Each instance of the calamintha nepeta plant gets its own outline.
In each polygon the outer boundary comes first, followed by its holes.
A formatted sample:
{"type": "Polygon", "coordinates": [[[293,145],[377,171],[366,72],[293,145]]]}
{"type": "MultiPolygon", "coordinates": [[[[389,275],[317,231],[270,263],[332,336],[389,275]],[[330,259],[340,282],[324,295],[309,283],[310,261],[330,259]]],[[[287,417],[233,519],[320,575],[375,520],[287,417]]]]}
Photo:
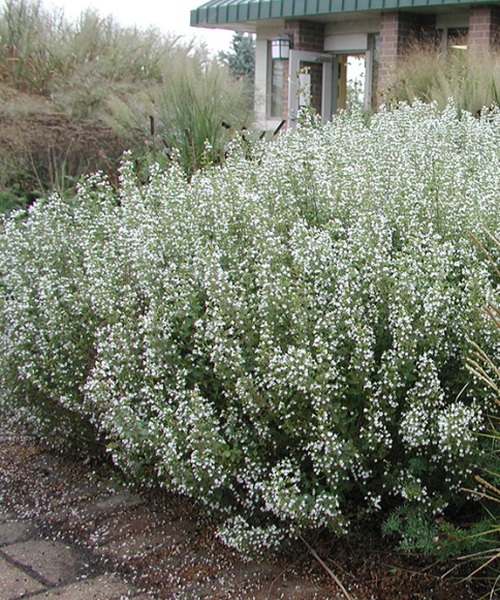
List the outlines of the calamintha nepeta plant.
{"type": "Polygon", "coordinates": [[[188,183],[175,167],[166,172],[154,168],[147,186],[137,184],[130,164],[123,164],[119,197],[97,176],[81,187],[78,208],[71,209],[57,197],[5,221],[0,250],[2,282],[1,388],[3,405],[13,414],[28,415],[33,426],[51,420],[75,430],[88,421],[122,468],[155,477],[161,484],[203,501],[223,516],[220,534],[227,543],[242,548],[277,545],[286,536],[322,526],[341,536],[367,515],[384,515],[389,507],[403,506],[433,518],[460,497],[459,490],[471,476],[478,449],[475,434],[482,424],[481,398],[488,393],[480,384],[469,384],[464,362],[471,330],[481,345],[496,353],[499,341],[484,325],[477,307],[496,292],[496,284],[464,232],[485,226],[497,234],[500,228],[500,112],[492,112],[477,120],[448,106],[442,114],[435,106],[416,104],[379,112],[367,125],[361,117],[340,115],[325,127],[302,127],[269,145],[233,149],[225,167],[203,170],[188,183]]]}

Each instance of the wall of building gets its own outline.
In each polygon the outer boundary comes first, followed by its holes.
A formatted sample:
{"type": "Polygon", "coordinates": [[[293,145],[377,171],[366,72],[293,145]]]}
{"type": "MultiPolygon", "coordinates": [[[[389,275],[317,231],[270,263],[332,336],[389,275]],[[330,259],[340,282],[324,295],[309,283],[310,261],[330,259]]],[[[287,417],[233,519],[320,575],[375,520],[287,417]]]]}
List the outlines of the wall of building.
{"type": "Polygon", "coordinates": [[[498,45],[500,38],[500,8],[495,5],[489,5],[487,6],[472,6],[470,12],[468,46],[474,51],[481,51],[479,52],[489,51],[491,47],[498,45]]]}
{"type": "Polygon", "coordinates": [[[258,27],[256,42],[255,81],[255,103],[254,103],[258,128],[265,130],[274,130],[280,123],[282,119],[269,117],[270,89],[270,72],[271,64],[269,44],[271,39],[279,37],[284,31],[284,25],[271,27],[258,27]]]}
{"type": "MultiPolygon", "coordinates": [[[[374,34],[378,35],[378,72],[377,83],[378,89],[382,89],[388,82],[391,72],[399,57],[409,46],[413,40],[427,36],[431,39],[436,39],[438,35],[446,35],[448,28],[468,28],[468,47],[479,52],[488,51],[492,46],[500,45],[500,6],[485,4],[468,8],[458,7],[452,12],[444,12],[433,15],[423,14],[413,11],[396,11],[372,14],[365,19],[341,20],[325,24],[299,20],[287,21],[275,21],[272,26],[258,25],[257,32],[256,67],[256,108],[260,128],[273,129],[281,122],[280,118],[269,119],[270,60],[269,51],[269,41],[286,32],[293,35],[293,49],[298,50],[337,53],[372,52],[372,40],[374,34]]],[[[286,118],[288,110],[288,98],[284,97],[282,118],[286,118]]],[[[318,87],[319,75],[313,72],[313,81],[318,87]]],[[[285,85],[285,97],[289,86],[285,85]]]]}

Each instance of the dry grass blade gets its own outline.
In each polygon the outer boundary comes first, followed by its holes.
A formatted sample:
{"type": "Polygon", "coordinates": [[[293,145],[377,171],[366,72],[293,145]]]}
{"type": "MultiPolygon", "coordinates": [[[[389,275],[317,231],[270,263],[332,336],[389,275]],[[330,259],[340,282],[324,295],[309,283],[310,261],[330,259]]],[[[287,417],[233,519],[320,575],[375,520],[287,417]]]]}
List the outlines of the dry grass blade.
{"type": "Polygon", "coordinates": [[[497,551],[495,555],[491,557],[491,558],[481,565],[468,576],[467,579],[470,579],[480,572],[497,559],[500,558],[500,552],[497,551]]]}
{"type": "MultiPolygon", "coordinates": [[[[468,358],[467,361],[466,368],[473,374],[493,389],[494,389],[496,393],[500,394],[500,389],[489,375],[477,362],[473,360],[468,358]]],[[[498,377],[499,376],[498,369],[494,369],[498,377]]]]}
{"type": "Polygon", "coordinates": [[[466,231],[467,235],[471,238],[482,251],[485,255],[499,277],[500,277],[500,271],[496,264],[496,263],[491,256],[484,246],[470,231],[466,231]]]}
{"type": "Polygon", "coordinates": [[[485,107],[499,106],[500,70],[500,56],[497,50],[481,54],[479,58],[477,52],[452,49],[454,45],[465,44],[465,40],[458,36],[444,54],[439,43],[433,43],[426,35],[424,39],[412,43],[401,57],[396,68],[392,71],[388,84],[382,92],[385,103],[402,101],[411,103],[416,99],[426,103],[435,102],[440,108],[444,108],[451,97],[459,112],[464,110],[478,115],[485,107]]]}
{"type": "MultiPolygon", "coordinates": [[[[500,503],[500,499],[494,497],[487,494],[466,488],[462,488],[461,491],[468,493],[470,493],[478,497],[493,501],[499,503],[500,503]]],[[[483,534],[478,534],[481,535],[483,534]]]]}
{"type": "MultiPolygon", "coordinates": [[[[500,389],[492,378],[482,366],[476,361],[478,360],[487,365],[500,380],[500,370],[478,344],[470,340],[469,342],[475,351],[473,355],[477,360],[471,358],[467,358],[467,369],[473,374],[486,383],[500,395],[500,389]]],[[[500,321],[493,316],[493,311],[498,312],[492,304],[484,307],[485,312],[494,322],[496,326],[500,329],[500,321]]]]}
{"type": "Polygon", "coordinates": [[[301,535],[300,538],[306,546],[311,554],[315,559],[325,570],[335,582],[341,590],[347,600],[353,600],[349,593],[338,578],[312,547],[310,545],[301,535]]]}
{"type": "MultiPolygon", "coordinates": [[[[473,558],[482,557],[498,552],[498,549],[494,548],[495,549],[486,550],[459,557],[457,560],[461,561],[465,561],[473,558]]],[[[477,534],[474,536],[470,536],[465,539],[470,539],[472,538],[481,536],[483,534],[477,534]]]]}
{"type": "Polygon", "coordinates": [[[499,309],[494,305],[490,303],[488,303],[488,305],[496,314],[500,316],[500,309],[499,309]]]}
{"type": "Polygon", "coordinates": [[[500,247],[500,240],[489,231],[486,227],[482,227],[482,229],[494,243],[500,247]]]}
{"type": "Polygon", "coordinates": [[[500,498],[500,490],[499,490],[494,486],[479,476],[475,475],[475,479],[484,486],[491,491],[495,492],[500,498]]]}
{"type": "Polygon", "coordinates": [[[498,309],[493,305],[489,303],[483,307],[484,312],[488,315],[499,329],[500,329],[500,320],[496,317],[499,313],[498,309]]]}

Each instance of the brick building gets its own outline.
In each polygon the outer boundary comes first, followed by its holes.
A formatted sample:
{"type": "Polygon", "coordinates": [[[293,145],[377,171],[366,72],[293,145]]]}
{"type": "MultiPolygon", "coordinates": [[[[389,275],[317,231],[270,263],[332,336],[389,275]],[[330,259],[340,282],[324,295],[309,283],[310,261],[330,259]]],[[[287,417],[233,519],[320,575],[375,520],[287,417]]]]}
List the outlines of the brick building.
{"type": "Polygon", "coordinates": [[[230,29],[256,33],[256,109],[261,127],[272,129],[284,119],[293,127],[300,105],[308,99],[319,112],[324,120],[328,120],[335,111],[346,105],[346,75],[350,57],[354,56],[365,61],[364,103],[367,109],[376,101],[377,91],[385,87],[392,65],[415,37],[424,37],[440,43],[444,51],[449,44],[459,48],[468,47],[478,52],[485,51],[500,41],[500,0],[496,2],[449,0],[211,0],[190,13],[192,26],[230,29]]]}

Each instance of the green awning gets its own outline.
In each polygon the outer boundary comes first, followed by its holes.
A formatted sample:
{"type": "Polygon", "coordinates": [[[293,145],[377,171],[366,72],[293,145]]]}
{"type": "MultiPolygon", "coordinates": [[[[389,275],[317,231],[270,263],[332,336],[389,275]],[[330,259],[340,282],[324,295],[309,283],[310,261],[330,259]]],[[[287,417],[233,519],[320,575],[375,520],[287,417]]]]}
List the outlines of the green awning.
{"type": "Polygon", "coordinates": [[[315,16],[339,13],[378,10],[392,10],[438,6],[462,6],[466,7],[478,3],[485,4],[484,0],[212,0],[191,11],[191,26],[212,27],[276,18],[280,19],[311,18],[315,16]]]}
{"type": "MultiPolygon", "coordinates": [[[[326,14],[342,9],[343,3],[350,0],[211,0],[191,12],[191,26],[212,26],[217,24],[236,23],[276,18],[293,18],[326,14]]],[[[358,2],[367,0],[352,0],[358,2]]]]}

